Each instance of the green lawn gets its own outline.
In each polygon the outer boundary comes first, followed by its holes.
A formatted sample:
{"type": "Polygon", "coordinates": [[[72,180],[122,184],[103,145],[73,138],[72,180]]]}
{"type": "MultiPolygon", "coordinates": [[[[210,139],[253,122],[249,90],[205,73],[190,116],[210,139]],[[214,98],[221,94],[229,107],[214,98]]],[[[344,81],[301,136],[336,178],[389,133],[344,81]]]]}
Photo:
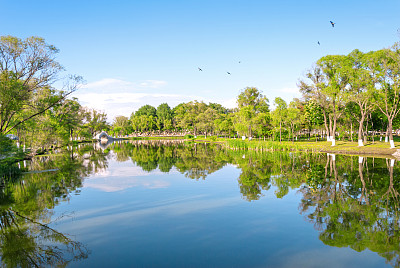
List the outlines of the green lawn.
{"type": "Polygon", "coordinates": [[[268,150],[274,149],[277,150],[292,150],[322,152],[331,153],[346,154],[386,156],[392,155],[398,149],[400,149],[400,141],[398,137],[395,138],[395,149],[390,149],[389,143],[381,142],[377,138],[374,142],[368,141],[361,147],[359,147],[357,141],[352,142],[348,141],[342,141],[336,140],[336,146],[332,146],[332,142],[322,141],[312,141],[304,140],[292,142],[290,141],[283,141],[280,143],[279,141],[247,140],[243,141],[240,139],[230,139],[211,137],[203,138],[205,137],[201,137],[193,140],[196,142],[216,142],[226,144],[229,148],[234,149],[268,150]]]}

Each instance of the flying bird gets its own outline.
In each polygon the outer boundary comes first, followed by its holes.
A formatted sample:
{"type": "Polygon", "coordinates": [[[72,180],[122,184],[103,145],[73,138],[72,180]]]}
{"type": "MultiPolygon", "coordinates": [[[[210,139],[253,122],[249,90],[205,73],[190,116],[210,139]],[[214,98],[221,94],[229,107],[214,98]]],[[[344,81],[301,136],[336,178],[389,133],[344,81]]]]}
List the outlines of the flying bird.
{"type": "Polygon", "coordinates": [[[331,21],[330,22],[332,26],[333,27],[335,26],[333,25],[337,24],[331,21]]]}
{"type": "Polygon", "coordinates": [[[320,45],[320,42],[318,40],[317,44],[320,45]]]}
{"type": "Polygon", "coordinates": [[[231,73],[229,72],[226,73],[229,75],[231,75],[231,73]]]}
{"type": "Polygon", "coordinates": [[[240,64],[241,62],[242,61],[237,62],[240,64]]]}
{"type": "Polygon", "coordinates": [[[198,69],[199,71],[203,71],[202,70],[199,66],[198,69]]]}

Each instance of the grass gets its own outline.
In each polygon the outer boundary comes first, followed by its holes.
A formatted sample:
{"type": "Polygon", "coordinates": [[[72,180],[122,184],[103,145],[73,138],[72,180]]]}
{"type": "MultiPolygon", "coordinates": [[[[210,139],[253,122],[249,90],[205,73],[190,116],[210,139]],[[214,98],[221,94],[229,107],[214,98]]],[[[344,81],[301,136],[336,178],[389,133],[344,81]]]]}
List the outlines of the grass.
{"type": "Polygon", "coordinates": [[[125,137],[120,139],[129,140],[181,140],[184,138],[180,136],[158,136],[152,137],[154,136],[151,136],[147,137],[125,137]]]}
{"type": "Polygon", "coordinates": [[[358,142],[356,140],[353,142],[340,140],[336,140],[336,146],[331,146],[332,143],[327,141],[316,141],[312,137],[312,140],[286,141],[278,142],[280,141],[266,141],[255,139],[250,141],[246,139],[246,140],[227,138],[217,138],[217,136],[207,136],[207,137],[200,135],[195,138],[191,134],[184,137],[137,137],[123,138],[130,140],[159,140],[184,139],[191,142],[199,142],[220,143],[233,150],[245,150],[268,151],[303,151],[318,152],[342,154],[364,155],[385,156],[392,155],[398,149],[400,149],[400,137],[395,136],[394,139],[396,147],[395,149],[390,149],[390,144],[375,138],[374,144],[372,141],[368,141],[361,147],[358,146],[358,142]]]}
{"type": "Polygon", "coordinates": [[[363,147],[359,147],[357,142],[341,141],[336,141],[336,146],[332,146],[332,142],[322,141],[318,142],[306,141],[298,141],[294,142],[284,141],[280,142],[266,141],[252,141],[232,140],[228,140],[227,143],[228,147],[232,149],[274,150],[305,151],[345,154],[366,155],[380,155],[384,156],[391,155],[399,148],[400,150],[400,145],[397,145],[395,149],[390,149],[389,143],[375,141],[375,143],[367,142],[363,147]]]}
{"type": "Polygon", "coordinates": [[[385,156],[392,155],[398,149],[400,149],[400,137],[394,137],[395,145],[396,149],[390,149],[390,144],[378,139],[373,143],[372,141],[367,141],[363,146],[359,147],[357,141],[352,142],[350,141],[336,140],[336,146],[332,146],[332,143],[327,141],[312,141],[304,140],[292,142],[293,141],[286,141],[278,142],[280,141],[246,140],[236,139],[216,138],[215,136],[204,138],[204,136],[193,140],[196,142],[215,142],[224,144],[229,148],[233,150],[247,150],[270,151],[274,151],[278,150],[283,151],[303,151],[318,152],[342,154],[364,155],[385,156]]]}

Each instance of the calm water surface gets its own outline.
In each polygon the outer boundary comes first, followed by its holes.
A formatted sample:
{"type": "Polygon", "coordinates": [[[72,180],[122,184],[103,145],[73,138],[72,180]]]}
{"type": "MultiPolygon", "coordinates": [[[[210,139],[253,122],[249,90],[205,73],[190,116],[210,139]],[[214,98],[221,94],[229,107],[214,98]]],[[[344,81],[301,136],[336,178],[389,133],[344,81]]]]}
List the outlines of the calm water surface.
{"type": "Polygon", "coordinates": [[[144,141],[112,144],[106,148],[92,145],[71,148],[55,156],[39,158],[27,165],[31,171],[3,189],[1,212],[1,260],[4,266],[53,266],[66,264],[70,267],[386,267],[398,266],[400,249],[399,216],[399,164],[392,160],[320,154],[265,153],[226,151],[216,145],[196,144],[185,144],[181,142],[167,142],[144,141]]]}

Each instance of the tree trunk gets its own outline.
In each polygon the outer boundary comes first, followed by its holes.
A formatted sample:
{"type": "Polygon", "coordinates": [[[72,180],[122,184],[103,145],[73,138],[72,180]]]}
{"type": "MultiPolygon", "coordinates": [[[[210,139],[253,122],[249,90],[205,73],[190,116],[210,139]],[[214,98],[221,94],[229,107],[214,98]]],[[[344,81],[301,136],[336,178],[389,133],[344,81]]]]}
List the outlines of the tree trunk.
{"type": "Polygon", "coordinates": [[[328,141],[330,141],[330,135],[327,119],[326,114],[324,110],[323,109],[324,120],[324,124],[326,131],[327,142],[328,141]]]}
{"type": "Polygon", "coordinates": [[[392,149],[395,148],[393,137],[392,128],[392,119],[390,118],[389,117],[388,122],[387,135],[385,136],[389,137],[390,148],[392,149]]]}
{"type": "Polygon", "coordinates": [[[329,126],[330,136],[330,140],[332,143],[331,147],[336,145],[335,137],[336,125],[336,121],[334,117],[333,119],[330,115],[329,118],[329,126]]]}
{"type": "Polygon", "coordinates": [[[351,121],[351,125],[350,138],[351,142],[353,142],[353,136],[352,138],[353,129],[353,125],[351,121]]]}
{"type": "Polygon", "coordinates": [[[363,114],[362,113],[361,118],[359,122],[358,137],[358,146],[364,146],[362,138],[363,127],[363,123],[365,119],[365,115],[363,114]]]}
{"type": "Polygon", "coordinates": [[[294,144],[294,127],[292,123],[292,141],[294,144]]]}

